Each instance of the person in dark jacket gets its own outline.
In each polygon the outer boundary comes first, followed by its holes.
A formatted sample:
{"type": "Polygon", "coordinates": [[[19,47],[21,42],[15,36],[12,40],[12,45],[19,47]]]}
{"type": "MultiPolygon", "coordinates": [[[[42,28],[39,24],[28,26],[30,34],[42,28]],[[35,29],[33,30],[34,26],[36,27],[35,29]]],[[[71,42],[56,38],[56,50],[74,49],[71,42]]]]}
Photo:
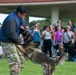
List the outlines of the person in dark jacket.
{"type": "Polygon", "coordinates": [[[71,19],[70,21],[69,19],[68,24],[71,28],[71,32],[72,30],[74,32],[75,27],[76,28],[71,19]]]}
{"type": "Polygon", "coordinates": [[[12,12],[7,16],[3,22],[2,26],[0,30],[0,41],[2,42],[2,46],[5,53],[7,59],[9,63],[10,73],[10,75],[20,75],[21,71],[23,67],[24,61],[25,60],[23,56],[23,53],[27,52],[25,51],[21,52],[23,51],[19,51],[19,50],[16,46],[16,45],[24,43],[23,42],[23,38],[20,37],[20,26],[23,30],[24,28],[25,20],[23,18],[26,16],[27,10],[25,7],[21,6],[20,6],[18,7],[17,7],[16,11],[12,12]]]}

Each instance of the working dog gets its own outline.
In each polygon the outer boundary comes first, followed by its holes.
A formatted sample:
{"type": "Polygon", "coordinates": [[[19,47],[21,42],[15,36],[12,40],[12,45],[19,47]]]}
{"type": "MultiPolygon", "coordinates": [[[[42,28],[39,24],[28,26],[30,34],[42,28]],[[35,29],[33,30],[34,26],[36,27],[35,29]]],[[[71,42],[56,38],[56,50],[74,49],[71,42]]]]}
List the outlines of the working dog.
{"type": "Polygon", "coordinates": [[[28,53],[27,56],[31,61],[37,64],[40,64],[42,66],[43,70],[43,74],[46,75],[54,75],[55,67],[55,66],[59,64],[63,64],[63,62],[64,62],[66,58],[66,54],[67,54],[65,50],[64,51],[62,55],[59,59],[58,61],[53,61],[55,60],[49,59],[51,58],[44,53],[39,50],[35,50],[37,49],[33,47],[29,44],[31,46],[27,48],[28,53]]]}
{"type": "MultiPolygon", "coordinates": [[[[40,64],[42,66],[43,70],[43,75],[54,75],[55,67],[56,65],[61,64],[65,61],[67,53],[65,49],[64,51],[60,58],[58,59],[60,60],[55,61],[51,59],[50,58],[50,57],[46,55],[46,54],[41,51],[37,45],[38,44],[33,43],[35,42],[28,42],[27,43],[28,44],[24,45],[21,46],[23,47],[18,47],[22,45],[19,45],[17,47],[22,50],[26,50],[26,52],[25,56],[30,59],[33,63],[40,64]]],[[[27,37],[27,41],[28,41],[28,38],[29,38],[30,41],[30,38],[29,37],[26,36],[27,37]]]]}

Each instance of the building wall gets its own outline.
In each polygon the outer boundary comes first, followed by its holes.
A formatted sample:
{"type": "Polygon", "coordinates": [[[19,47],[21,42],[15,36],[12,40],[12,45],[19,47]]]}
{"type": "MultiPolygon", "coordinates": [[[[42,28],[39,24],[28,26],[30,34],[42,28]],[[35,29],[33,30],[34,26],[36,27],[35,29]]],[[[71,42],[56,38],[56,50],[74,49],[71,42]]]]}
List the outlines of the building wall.
{"type": "Polygon", "coordinates": [[[26,2],[24,3],[29,3],[32,2],[30,3],[35,2],[50,2],[63,1],[76,1],[74,0],[0,0],[0,3],[21,3],[26,2]]]}

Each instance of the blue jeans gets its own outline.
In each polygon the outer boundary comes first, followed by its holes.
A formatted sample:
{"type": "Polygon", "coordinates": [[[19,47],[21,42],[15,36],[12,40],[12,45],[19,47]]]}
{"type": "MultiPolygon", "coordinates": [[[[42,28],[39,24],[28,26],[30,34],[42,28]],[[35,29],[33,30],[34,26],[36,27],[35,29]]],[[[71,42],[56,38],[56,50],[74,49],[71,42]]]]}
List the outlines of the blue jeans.
{"type": "Polygon", "coordinates": [[[51,47],[52,51],[52,54],[56,54],[56,50],[53,46],[54,44],[54,40],[52,40],[52,49],[51,47]]]}

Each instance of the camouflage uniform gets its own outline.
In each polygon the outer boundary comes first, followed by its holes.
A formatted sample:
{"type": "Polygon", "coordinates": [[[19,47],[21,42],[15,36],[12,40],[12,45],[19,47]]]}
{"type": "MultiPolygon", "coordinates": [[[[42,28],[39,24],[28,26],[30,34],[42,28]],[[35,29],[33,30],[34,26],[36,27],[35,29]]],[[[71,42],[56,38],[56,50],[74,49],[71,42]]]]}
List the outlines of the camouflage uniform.
{"type": "Polygon", "coordinates": [[[2,41],[2,46],[5,53],[7,59],[9,63],[10,73],[10,75],[20,75],[22,69],[24,65],[24,61],[25,59],[23,55],[18,49],[15,45],[16,44],[10,43],[3,43],[2,41]]]}

